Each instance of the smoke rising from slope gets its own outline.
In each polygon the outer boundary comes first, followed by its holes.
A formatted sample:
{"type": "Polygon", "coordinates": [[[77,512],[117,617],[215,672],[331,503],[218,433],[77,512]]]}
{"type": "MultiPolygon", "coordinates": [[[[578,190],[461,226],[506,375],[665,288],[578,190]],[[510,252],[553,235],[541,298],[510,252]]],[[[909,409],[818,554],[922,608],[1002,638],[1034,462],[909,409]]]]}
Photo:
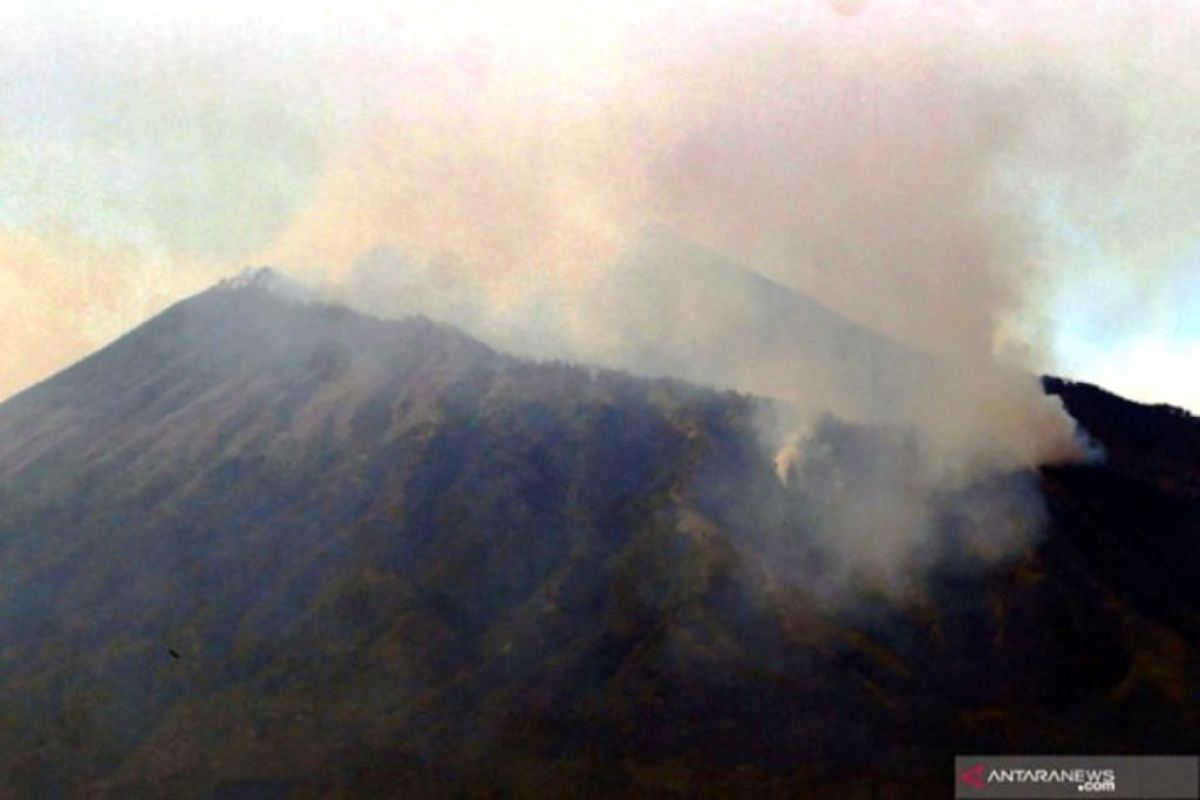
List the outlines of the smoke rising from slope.
{"type": "Polygon", "coordinates": [[[649,374],[669,374],[788,400],[792,421],[769,438],[781,475],[806,493],[837,584],[856,576],[893,588],[938,550],[948,496],[965,506],[956,529],[992,557],[1029,542],[1044,518],[1036,490],[996,476],[1085,455],[1071,420],[1019,363],[1008,363],[1005,323],[1024,306],[1040,269],[1034,220],[1006,179],[1087,180],[1099,161],[1121,156],[1118,124],[1096,112],[1065,77],[1040,67],[996,70],[987,59],[937,37],[908,31],[882,38],[840,28],[837,18],[789,19],[779,13],[747,14],[742,26],[715,39],[668,20],[651,40],[631,40],[631,66],[598,102],[566,103],[517,67],[493,77],[495,52],[470,50],[430,116],[399,110],[319,199],[315,217],[400,248],[376,250],[342,280],[339,296],[377,313],[420,311],[455,322],[502,346],[535,355],[601,362],[649,374]],[[823,414],[918,432],[912,447],[836,450],[809,433],[823,414]],[[930,354],[932,359],[842,325],[796,324],[811,308],[773,307],[789,286],[801,289],[856,321],[930,354]],[[758,291],[736,265],[647,228],[659,225],[767,272],[782,285],[758,291]],[[661,40],[687,43],[664,53],[661,40]]]}
{"type": "MultiPolygon", "coordinates": [[[[230,2],[156,10],[117,1],[100,17],[71,10],[3,13],[16,37],[0,56],[5,73],[22,79],[0,83],[0,177],[11,191],[0,203],[0,227],[60,252],[58,230],[93,249],[118,283],[133,284],[146,263],[162,293],[178,295],[230,272],[232,264],[275,262],[327,281],[380,244],[457,268],[500,307],[531,291],[587,306],[605,269],[647,223],[660,223],[725,252],[883,332],[962,358],[1004,349],[1047,369],[1055,359],[1094,357],[1079,342],[1182,335],[1178,298],[1191,261],[1200,205],[1194,40],[1198,16],[1191,4],[1171,1],[1138,6],[1107,0],[1081,7],[1052,2],[946,2],[634,3],[598,4],[402,3],[387,12],[357,4],[289,10],[230,2]]],[[[587,310],[568,306],[579,338],[590,332],[587,310]]],[[[0,392],[18,387],[0,374],[0,392]]]]}
{"type": "Polygon", "coordinates": [[[1041,208],[1024,192],[1027,182],[1085,185],[1122,154],[1121,114],[1101,106],[1074,75],[1074,63],[1035,40],[1019,43],[1019,57],[977,40],[956,44],[952,24],[925,30],[886,17],[871,28],[875,7],[848,21],[821,5],[744,11],[729,18],[657,18],[560,73],[552,59],[472,38],[445,56],[383,73],[405,87],[332,162],[308,207],[270,251],[280,263],[349,263],[373,246],[390,243],[421,259],[456,265],[501,305],[532,289],[578,305],[647,224],[660,223],[750,264],[872,327],[936,353],[968,358],[991,357],[998,346],[1041,343],[1013,341],[1012,319],[1031,303],[1030,286],[1048,269],[1038,227],[1041,208]]]}
{"type": "MultiPolygon", "coordinates": [[[[330,286],[330,293],[380,315],[427,312],[526,354],[591,361],[751,391],[790,402],[795,418],[768,437],[801,469],[813,451],[806,434],[826,412],[864,424],[885,423],[921,431],[919,487],[860,495],[859,505],[895,509],[895,519],[925,520],[916,504],[941,487],[970,485],[977,476],[1080,456],[1070,421],[1029,375],[1049,359],[1045,322],[1063,292],[1116,272],[1164,292],[1195,235],[1200,182],[1190,148],[1199,140],[1190,42],[1197,16],[1186,4],[1167,2],[1145,11],[1107,0],[1076,11],[1057,3],[814,2],[782,4],[674,3],[535,4],[522,8],[403,4],[395,14],[373,16],[351,6],[330,17],[214,27],[189,19],[58,42],[68,59],[31,49],[5,70],[33,88],[0,84],[0,104],[21,111],[0,122],[0,175],[20,190],[17,204],[0,202],[0,225],[35,230],[42,245],[63,224],[89,234],[114,287],[140,282],[127,263],[160,265],[158,286],[191,287],[228,270],[228,259],[275,263],[330,286]],[[839,323],[792,288],[896,342],[839,323]],[[758,269],[778,283],[765,286],[742,268],[758,269]],[[128,259],[112,239],[140,251],[128,259]],[[1099,250],[1111,263],[1083,261],[1099,250]]],[[[14,296],[32,296],[38,270],[24,269],[14,296]]],[[[27,251],[0,245],[8,261],[27,251]]],[[[82,337],[63,338],[81,356],[82,337]]],[[[897,553],[915,537],[897,533],[897,553]]],[[[837,529],[866,525],[858,516],[837,529]]]]}
{"type": "Polygon", "coordinates": [[[1061,65],[1018,66],[952,41],[946,28],[927,31],[886,20],[864,29],[819,5],[795,10],[748,10],[716,27],[703,18],[662,19],[623,38],[622,71],[560,78],[527,63],[524,55],[470,41],[420,85],[424,94],[404,98],[334,170],[279,252],[285,264],[332,245],[332,259],[344,262],[366,243],[394,245],[399,253],[376,250],[343,279],[343,296],[374,312],[425,310],[522,352],[607,363],[793,399],[811,412],[833,409],[847,418],[918,425],[958,461],[982,443],[999,464],[1028,465],[1075,454],[1070,424],[1032,379],[999,363],[1013,343],[1007,323],[1027,302],[1027,291],[1043,268],[1027,199],[1005,182],[1020,179],[1087,179],[1098,162],[1120,155],[1119,125],[1090,107],[1061,65]],[[680,262],[675,286],[663,286],[662,260],[688,258],[643,245],[646,227],[659,224],[729,255],[875,329],[952,362],[952,367],[905,378],[892,353],[855,351],[838,360],[840,331],[808,330],[819,342],[761,333],[763,308],[710,287],[716,276],[680,262]]]}

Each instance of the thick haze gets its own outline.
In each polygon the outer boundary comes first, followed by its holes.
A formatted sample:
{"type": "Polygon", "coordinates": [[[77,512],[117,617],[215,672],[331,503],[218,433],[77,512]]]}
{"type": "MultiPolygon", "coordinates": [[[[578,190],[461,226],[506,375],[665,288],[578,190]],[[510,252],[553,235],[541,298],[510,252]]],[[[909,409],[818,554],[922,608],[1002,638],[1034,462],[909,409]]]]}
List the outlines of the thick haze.
{"type": "Polygon", "coordinates": [[[10,393],[60,368],[167,304],[246,263],[275,262],[309,280],[338,283],[380,246],[391,247],[471,291],[488,315],[504,321],[531,307],[552,308],[579,354],[619,350],[621,333],[600,325],[593,311],[611,268],[655,224],[727,254],[881,332],[967,364],[999,355],[1023,366],[1097,380],[1132,396],[1200,407],[1200,327],[1196,232],[1200,211],[1200,59],[1192,45],[1200,15],[1188,2],[835,2],[805,3],[412,4],[385,11],[372,6],[225,3],[169,12],[151,4],[117,3],[99,17],[83,6],[56,11],[3,11],[0,61],[0,299],[5,319],[0,394],[10,393]]]}

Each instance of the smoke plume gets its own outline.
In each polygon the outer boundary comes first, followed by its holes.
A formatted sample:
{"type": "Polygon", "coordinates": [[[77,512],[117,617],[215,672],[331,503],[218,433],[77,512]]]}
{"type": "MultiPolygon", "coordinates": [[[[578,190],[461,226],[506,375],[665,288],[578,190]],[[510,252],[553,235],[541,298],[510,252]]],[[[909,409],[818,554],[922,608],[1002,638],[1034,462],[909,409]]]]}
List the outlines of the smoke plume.
{"type": "Polygon", "coordinates": [[[846,579],[855,573],[892,585],[930,553],[950,494],[966,505],[960,530],[993,557],[1029,541],[1043,520],[1036,490],[1002,476],[1084,455],[1072,421],[1043,391],[1023,357],[1041,347],[1038,341],[1014,341],[1006,323],[1023,309],[1045,266],[1021,180],[1087,181],[1099,162],[1121,156],[1120,129],[1054,64],[996,67],[988,55],[918,30],[864,32],[846,28],[846,17],[872,11],[843,3],[837,13],[800,19],[777,10],[747,14],[719,34],[666,18],[653,34],[630,37],[628,70],[590,99],[555,94],[558,87],[476,42],[460,55],[464,66],[433,92],[440,100],[400,107],[333,176],[313,215],[339,230],[360,230],[378,246],[340,279],[335,295],[378,314],[422,312],[465,326],[490,341],[525,354],[602,363],[648,374],[669,374],[784,400],[791,422],[768,437],[781,478],[808,496],[812,528],[846,579]],[[910,443],[839,449],[821,437],[826,416],[913,434],[910,443]]]}
{"type": "MultiPolygon", "coordinates": [[[[840,466],[858,487],[827,509],[819,526],[852,558],[907,564],[935,525],[930,500],[959,489],[976,498],[992,478],[1083,455],[1071,421],[1033,377],[1058,357],[1058,318],[1081,313],[1085,332],[1119,328],[1138,307],[1164,308],[1190,258],[1200,206],[1192,44],[1198,17],[1184,2],[1145,7],[1107,0],[1082,8],[1051,2],[816,0],[802,3],[631,3],[501,6],[403,4],[386,14],[349,5],[336,13],[243,19],[235,6],[147,25],[136,15],[115,15],[109,28],[81,19],[23,24],[26,38],[0,64],[24,81],[1,86],[0,173],[19,200],[0,204],[0,256],[62,266],[70,260],[56,231],[70,230],[85,267],[116,294],[59,292],[55,305],[100,307],[97,335],[55,338],[15,300],[5,307],[20,326],[39,329],[38,364],[78,357],[132,308],[154,309],[172,292],[229,272],[229,261],[272,262],[324,286],[329,295],[385,317],[418,312],[459,324],[500,346],[537,357],[597,362],[648,374],[667,374],[778,399],[789,410],[763,429],[782,480],[797,488],[830,474],[827,418],[911,433],[914,445],[840,466]],[[888,528],[887,548],[856,537],[888,528]],[[1120,301],[1132,283],[1146,303],[1120,301]]],[[[14,297],[44,297],[66,270],[9,270],[14,297]]],[[[1040,509],[1025,489],[992,505],[1029,510],[1019,530],[1036,530],[1040,509]]],[[[14,371],[10,384],[34,378],[33,362],[14,371]]]]}

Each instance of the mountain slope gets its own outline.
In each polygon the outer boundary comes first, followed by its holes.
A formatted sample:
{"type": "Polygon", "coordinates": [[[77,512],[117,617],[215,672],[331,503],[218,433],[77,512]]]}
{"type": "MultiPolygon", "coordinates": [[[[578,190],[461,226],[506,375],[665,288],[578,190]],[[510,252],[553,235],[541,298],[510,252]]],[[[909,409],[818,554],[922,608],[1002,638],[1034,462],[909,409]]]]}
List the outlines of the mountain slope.
{"type": "MultiPolygon", "coordinates": [[[[1138,449],[1166,424],[1197,436],[1197,420],[1126,404],[1112,415],[1079,385],[1047,384],[1114,455],[1113,463],[994,478],[1045,487],[1052,527],[1036,547],[988,566],[954,559],[935,565],[918,597],[866,596],[854,605],[829,607],[813,599],[795,571],[817,557],[806,516],[824,489],[818,479],[782,486],[757,438],[760,402],[668,381],[509,358],[447,327],[419,319],[387,322],[282,296],[264,279],[217,287],[181,303],[79,365],[0,406],[0,767],[8,796],[172,797],[709,795],[908,796],[942,792],[953,752],[1195,750],[1200,729],[1195,584],[1199,511],[1188,453],[1138,449]]],[[[816,433],[831,459],[895,446],[887,431],[826,419],[816,433]]]]}
{"type": "Polygon", "coordinates": [[[875,420],[893,417],[889,398],[918,396],[922,386],[939,375],[936,360],[846,319],[810,297],[771,280],[725,256],[681,238],[661,226],[645,230],[624,255],[589,286],[586,298],[572,295],[560,288],[531,286],[522,300],[497,303],[471,280],[472,270],[422,262],[382,248],[358,263],[345,282],[344,294],[355,307],[383,316],[421,312],[460,327],[507,351],[602,364],[641,375],[667,375],[698,383],[796,400],[817,409],[838,408],[844,417],[875,420]]]}
{"type": "MultiPolygon", "coordinates": [[[[387,736],[389,716],[417,714],[412,704],[489,651],[511,651],[516,637],[542,637],[539,627],[484,641],[497,619],[530,602],[590,649],[599,633],[571,631],[571,615],[550,605],[603,602],[596,586],[567,586],[584,597],[558,597],[550,588],[578,561],[602,580],[604,566],[640,528],[649,526],[690,450],[685,429],[707,410],[680,406],[695,390],[512,361],[454,332],[419,319],[386,324],[338,309],[289,303],[254,285],[214,290],[181,304],[87,361],[5,405],[0,416],[0,566],[6,578],[0,610],[8,733],[20,741],[55,702],[84,704],[89,730],[117,740],[89,749],[77,773],[106,774],[133,751],[130,774],[169,781],[156,771],[172,741],[168,712],[182,715],[193,701],[226,723],[219,710],[233,693],[276,680],[261,696],[301,704],[344,691],[354,737],[387,736]],[[139,747],[156,754],[139,767],[139,747]]],[[[25,765],[31,776],[47,780],[65,764],[52,760],[25,765]]],[[[458,738],[471,720],[464,717],[440,735],[458,738]]]]}

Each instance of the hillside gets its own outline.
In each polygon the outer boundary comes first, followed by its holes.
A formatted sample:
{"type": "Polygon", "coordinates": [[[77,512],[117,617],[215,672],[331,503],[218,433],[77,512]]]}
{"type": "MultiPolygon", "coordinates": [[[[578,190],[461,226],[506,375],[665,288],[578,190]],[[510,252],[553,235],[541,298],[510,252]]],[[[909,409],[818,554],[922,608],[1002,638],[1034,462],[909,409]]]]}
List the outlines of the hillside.
{"type": "MultiPolygon", "coordinates": [[[[806,514],[825,497],[820,474],[783,486],[757,437],[762,401],[671,381],[510,357],[428,319],[385,321],[280,295],[265,280],[219,286],[183,302],[76,366],[0,406],[0,774],[0,796],[174,797],[617,796],[935,796],[945,791],[953,752],[1180,752],[1200,747],[1200,502],[1195,455],[1180,443],[1200,438],[1200,421],[1173,411],[1136,406],[1080,384],[1046,383],[1109,452],[1110,462],[993,479],[1047,494],[1050,529],[1030,548],[987,566],[952,559],[934,563],[921,593],[823,605],[797,577],[815,570],[806,514]]],[[[834,461],[897,446],[887,431],[826,419],[815,433],[834,461]]],[[[948,542],[971,523],[954,517],[955,497],[945,498],[948,542]]]]}

